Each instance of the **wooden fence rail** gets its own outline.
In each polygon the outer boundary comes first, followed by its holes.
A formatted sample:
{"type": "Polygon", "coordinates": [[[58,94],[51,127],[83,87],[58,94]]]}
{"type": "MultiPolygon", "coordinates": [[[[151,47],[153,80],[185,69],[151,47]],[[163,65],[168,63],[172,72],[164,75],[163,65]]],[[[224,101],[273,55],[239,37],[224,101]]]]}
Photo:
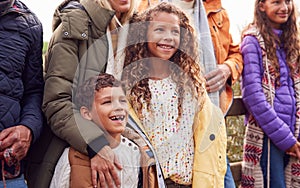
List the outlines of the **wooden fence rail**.
{"type": "MultiPolygon", "coordinates": [[[[241,97],[239,95],[238,97],[234,97],[233,103],[226,116],[226,117],[230,116],[234,116],[245,115],[246,111],[246,110],[241,97]]],[[[238,185],[240,184],[241,177],[241,174],[242,162],[240,161],[238,162],[234,162],[230,163],[231,170],[234,180],[237,186],[238,185]]]]}

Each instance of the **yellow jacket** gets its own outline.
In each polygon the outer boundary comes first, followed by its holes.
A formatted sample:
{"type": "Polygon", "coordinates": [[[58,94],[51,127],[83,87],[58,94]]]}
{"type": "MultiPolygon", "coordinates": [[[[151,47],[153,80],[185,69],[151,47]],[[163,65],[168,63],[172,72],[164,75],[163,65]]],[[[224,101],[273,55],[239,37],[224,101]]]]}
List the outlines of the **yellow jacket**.
{"type": "Polygon", "coordinates": [[[194,126],[194,131],[195,151],[193,173],[193,187],[196,188],[200,187],[203,188],[220,188],[224,187],[224,178],[227,166],[226,165],[226,157],[227,137],[224,117],[222,112],[219,107],[215,106],[209,99],[208,95],[205,95],[206,97],[204,105],[202,110],[198,112],[195,117],[194,126]]]}
{"type": "MultiPolygon", "coordinates": [[[[205,92],[205,102],[201,111],[197,112],[195,118],[193,127],[194,131],[195,152],[193,170],[193,184],[192,184],[194,188],[220,188],[224,187],[224,178],[227,166],[226,159],[226,155],[227,139],[225,123],[222,111],[211,102],[207,94],[205,92]]],[[[135,120],[142,130],[144,130],[141,123],[131,107],[130,111],[131,117],[135,120]]]]}

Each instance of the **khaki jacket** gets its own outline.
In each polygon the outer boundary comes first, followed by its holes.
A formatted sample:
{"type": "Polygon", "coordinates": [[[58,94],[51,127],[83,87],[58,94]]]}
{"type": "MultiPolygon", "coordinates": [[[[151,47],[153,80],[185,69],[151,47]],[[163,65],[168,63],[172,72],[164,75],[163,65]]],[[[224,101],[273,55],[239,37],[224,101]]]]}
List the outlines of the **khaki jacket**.
{"type": "Polygon", "coordinates": [[[48,50],[45,57],[45,87],[42,108],[47,121],[39,141],[33,146],[29,152],[29,158],[27,164],[27,168],[25,173],[28,185],[31,188],[49,187],[54,170],[57,162],[66,147],[70,145],[80,152],[87,154],[87,144],[97,138],[103,138],[103,132],[94,124],[81,118],[79,113],[73,113],[72,98],[73,87],[79,80],[83,81],[92,75],[96,75],[105,69],[108,51],[107,46],[106,29],[115,13],[100,7],[95,0],[65,0],[59,5],[54,14],[52,25],[53,34],[49,43],[48,50]],[[88,125],[89,129],[85,129],[88,125]],[[85,72],[79,70],[86,70],[85,72]]]}
{"type": "Polygon", "coordinates": [[[108,10],[100,7],[95,0],[83,0],[77,1],[65,0],[55,11],[53,22],[53,34],[51,38],[45,58],[45,89],[42,109],[43,109],[48,124],[56,135],[66,141],[77,150],[83,153],[87,154],[87,144],[96,138],[100,137],[102,133],[97,126],[83,119],[78,112],[74,111],[72,100],[72,93],[75,92],[76,85],[92,76],[98,75],[100,71],[105,71],[108,54],[106,30],[114,14],[114,12],[108,10]],[[88,125],[90,129],[85,129],[88,125]]]}

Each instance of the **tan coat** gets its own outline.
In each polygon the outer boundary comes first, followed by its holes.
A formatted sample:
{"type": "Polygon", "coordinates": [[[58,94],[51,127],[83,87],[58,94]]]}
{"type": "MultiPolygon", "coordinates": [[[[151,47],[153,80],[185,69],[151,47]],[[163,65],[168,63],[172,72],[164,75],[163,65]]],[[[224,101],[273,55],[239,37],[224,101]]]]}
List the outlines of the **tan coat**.
{"type": "Polygon", "coordinates": [[[233,93],[231,88],[231,84],[235,83],[239,78],[242,72],[243,66],[243,62],[242,57],[239,50],[239,44],[234,42],[230,33],[230,22],[229,17],[226,11],[221,4],[221,0],[207,0],[202,2],[205,8],[207,16],[214,47],[215,55],[218,64],[225,64],[229,66],[232,74],[231,79],[229,85],[227,84],[225,89],[220,93],[220,107],[225,114],[231,105],[233,98],[233,93]]]}
{"type": "MultiPolygon", "coordinates": [[[[149,156],[149,151],[151,151],[151,147],[146,143],[144,139],[147,139],[146,135],[143,136],[139,134],[145,134],[143,133],[139,133],[133,128],[128,123],[126,128],[122,135],[137,144],[141,152],[141,159],[140,163],[142,171],[142,182],[143,180],[142,188],[158,188],[158,180],[157,176],[156,163],[153,153],[149,156]]],[[[71,168],[70,181],[70,188],[92,188],[90,161],[88,156],[77,151],[70,147],[69,156],[69,160],[71,168]]],[[[131,107],[129,113],[136,123],[138,127],[141,127],[140,122],[137,117],[131,107]]]]}
{"type": "MultiPolygon", "coordinates": [[[[70,188],[93,188],[91,177],[91,165],[89,157],[77,151],[70,147],[69,154],[69,160],[71,169],[70,178],[70,188]]],[[[141,166],[143,178],[142,179],[143,182],[142,187],[145,188],[156,188],[158,187],[156,171],[155,164],[155,159],[147,154],[145,150],[146,146],[142,139],[136,132],[131,129],[127,128],[123,134],[126,137],[133,141],[139,146],[141,153],[141,166]]],[[[100,184],[97,186],[100,187],[100,184]]]]}

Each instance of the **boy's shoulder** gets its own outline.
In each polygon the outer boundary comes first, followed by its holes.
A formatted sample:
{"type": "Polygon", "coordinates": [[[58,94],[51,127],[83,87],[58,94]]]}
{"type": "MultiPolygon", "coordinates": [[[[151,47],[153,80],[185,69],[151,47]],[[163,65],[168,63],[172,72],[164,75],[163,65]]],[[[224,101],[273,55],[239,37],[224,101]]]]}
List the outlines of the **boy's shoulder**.
{"type": "Polygon", "coordinates": [[[135,153],[140,153],[139,148],[139,146],[134,142],[127,138],[128,137],[121,136],[121,140],[119,145],[115,148],[113,148],[113,151],[116,153],[120,152],[119,153],[119,154],[124,155],[125,150],[126,151],[132,153],[130,154],[135,153]]]}

